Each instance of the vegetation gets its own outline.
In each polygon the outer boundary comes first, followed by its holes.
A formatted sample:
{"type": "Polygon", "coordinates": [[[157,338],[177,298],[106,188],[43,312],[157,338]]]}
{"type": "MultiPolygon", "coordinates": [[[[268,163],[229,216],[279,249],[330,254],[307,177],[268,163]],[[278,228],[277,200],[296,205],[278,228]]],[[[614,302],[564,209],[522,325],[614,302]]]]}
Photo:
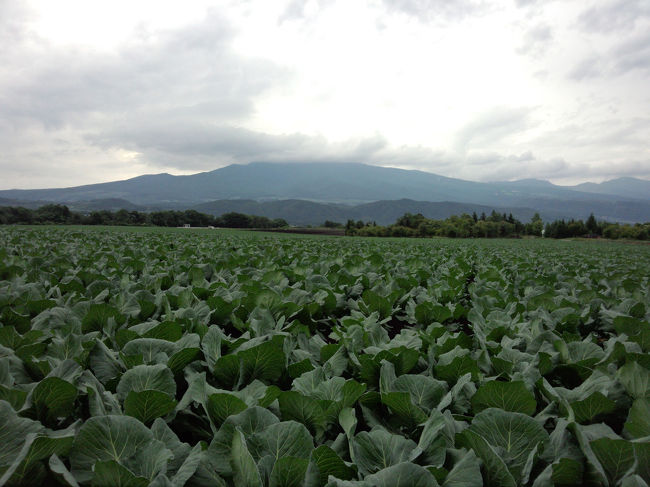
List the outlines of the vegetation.
{"type": "Polygon", "coordinates": [[[625,224],[602,222],[596,222],[592,215],[586,222],[579,220],[570,220],[566,222],[562,220],[555,221],[546,225],[545,230],[545,236],[555,238],[584,237],[601,237],[613,239],[650,240],[650,223],[625,224]]]}
{"type": "Polygon", "coordinates": [[[64,205],[49,204],[34,210],[18,207],[0,207],[0,224],[66,224],[89,225],[149,225],[165,227],[177,227],[187,225],[194,227],[205,227],[209,226],[229,228],[279,228],[289,226],[284,219],[271,219],[264,217],[232,212],[216,217],[193,210],[177,211],[157,211],[149,213],[130,211],[124,209],[113,212],[107,210],[95,211],[85,214],[70,211],[68,207],[64,205]]]}
{"type": "Polygon", "coordinates": [[[472,215],[464,214],[460,216],[452,216],[444,220],[435,220],[426,218],[421,214],[414,215],[407,213],[398,219],[394,224],[387,227],[378,226],[374,223],[368,224],[357,222],[348,221],[346,228],[348,235],[373,236],[416,237],[424,237],[435,236],[463,238],[478,237],[490,238],[519,236],[523,234],[541,236],[543,227],[540,215],[536,213],[531,222],[525,225],[511,215],[501,214],[493,211],[488,217],[484,212],[479,218],[476,213],[472,215]]]}
{"type": "Polygon", "coordinates": [[[343,228],[344,226],[343,224],[338,222],[327,220],[326,220],[323,225],[324,228],[343,228]]]}
{"type": "Polygon", "coordinates": [[[535,214],[529,223],[524,224],[512,216],[493,211],[488,217],[484,212],[481,216],[464,214],[441,220],[428,219],[421,214],[406,213],[391,226],[378,226],[375,222],[367,223],[349,220],[346,225],[346,235],[382,237],[430,237],[475,238],[510,238],[524,236],[543,236],[553,238],[586,237],[605,237],[611,239],[627,239],[650,240],[650,223],[632,225],[602,222],[597,222],[592,213],[585,223],[581,220],[558,220],[544,225],[539,214],[535,214]]]}
{"type": "Polygon", "coordinates": [[[650,247],[546,240],[400,240],[309,238],[231,231],[182,232],[175,229],[122,229],[4,226],[0,236],[0,485],[264,486],[397,487],[604,485],[643,486],[650,482],[650,314],[650,247]]]}

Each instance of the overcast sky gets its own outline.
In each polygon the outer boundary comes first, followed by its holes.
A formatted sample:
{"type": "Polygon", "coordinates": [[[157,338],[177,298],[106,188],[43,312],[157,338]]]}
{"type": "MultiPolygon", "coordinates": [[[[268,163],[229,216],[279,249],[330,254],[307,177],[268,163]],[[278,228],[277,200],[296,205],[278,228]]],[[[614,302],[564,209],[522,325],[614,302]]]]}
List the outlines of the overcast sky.
{"type": "Polygon", "coordinates": [[[68,186],[127,178],[146,173],[188,174],[251,161],[347,161],[425,170],[447,176],[481,181],[544,178],[563,185],[626,176],[650,178],[650,0],[374,0],[205,1],[117,0],[0,0],[0,189],[68,186]]]}

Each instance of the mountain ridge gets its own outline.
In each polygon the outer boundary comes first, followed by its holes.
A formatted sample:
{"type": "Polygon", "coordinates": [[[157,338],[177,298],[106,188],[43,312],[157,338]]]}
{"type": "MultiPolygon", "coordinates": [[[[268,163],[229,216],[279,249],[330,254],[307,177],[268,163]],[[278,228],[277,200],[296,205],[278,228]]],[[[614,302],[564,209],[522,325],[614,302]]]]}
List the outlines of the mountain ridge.
{"type": "Polygon", "coordinates": [[[559,186],[546,181],[533,179],[487,183],[462,180],[417,170],[408,170],[353,163],[278,163],[255,162],[245,165],[236,164],[191,175],[176,176],[166,173],[142,175],[126,180],[63,188],[20,190],[0,190],[0,198],[22,201],[46,201],[79,204],[84,201],[110,199],[127,201],[136,206],[155,207],[188,208],[213,201],[248,199],[259,201],[297,200],[354,205],[379,201],[407,199],[422,202],[450,202],[497,208],[531,208],[543,213],[560,215],[566,218],[584,218],[591,210],[599,218],[631,222],[650,220],[650,181],[635,179],[588,185],[559,186]],[[626,184],[633,187],[633,191],[626,191],[626,184]]]}

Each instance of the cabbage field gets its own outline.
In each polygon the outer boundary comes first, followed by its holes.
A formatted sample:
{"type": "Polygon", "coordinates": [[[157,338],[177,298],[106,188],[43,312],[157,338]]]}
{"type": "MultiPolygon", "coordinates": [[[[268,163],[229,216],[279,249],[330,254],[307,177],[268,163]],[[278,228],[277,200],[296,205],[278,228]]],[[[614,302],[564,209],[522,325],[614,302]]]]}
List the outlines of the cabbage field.
{"type": "Polygon", "coordinates": [[[433,487],[595,485],[632,487],[650,485],[650,246],[600,242],[513,240],[381,239],[280,236],[232,231],[0,227],[0,485],[185,486],[230,486],[433,487]]]}

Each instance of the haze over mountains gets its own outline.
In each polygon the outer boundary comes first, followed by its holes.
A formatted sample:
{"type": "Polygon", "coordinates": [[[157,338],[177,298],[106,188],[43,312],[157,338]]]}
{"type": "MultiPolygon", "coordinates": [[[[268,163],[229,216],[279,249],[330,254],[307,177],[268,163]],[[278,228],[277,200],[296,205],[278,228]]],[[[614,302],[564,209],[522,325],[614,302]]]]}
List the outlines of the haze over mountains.
{"type": "Polygon", "coordinates": [[[442,218],[455,214],[496,210],[510,213],[526,221],[538,210],[544,219],[567,218],[586,218],[592,211],[598,219],[625,222],[650,221],[650,181],[632,178],[620,178],[599,184],[585,183],[575,186],[559,186],[540,180],[482,183],[450,178],[426,172],[381,167],[352,163],[252,163],[247,165],[233,165],[212,171],[186,176],[175,176],[168,174],[145,175],[126,180],[67,188],[0,191],[0,204],[33,206],[45,202],[65,203],[78,210],[109,209],[195,209],[216,215],[231,211],[281,218],[296,224],[318,224],[327,219],[341,221],[350,218],[376,221],[381,224],[390,223],[406,211],[419,212],[431,218],[442,218]]]}

